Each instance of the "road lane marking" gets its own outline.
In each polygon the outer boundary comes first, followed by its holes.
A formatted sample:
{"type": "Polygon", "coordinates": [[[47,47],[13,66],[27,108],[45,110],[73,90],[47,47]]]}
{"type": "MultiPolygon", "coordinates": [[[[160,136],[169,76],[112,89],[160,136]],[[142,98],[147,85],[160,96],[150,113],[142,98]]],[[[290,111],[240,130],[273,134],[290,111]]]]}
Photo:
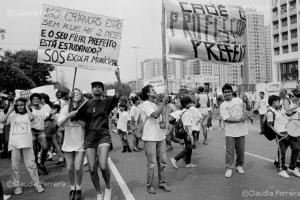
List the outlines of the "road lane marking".
{"type": "Polygon", "coordinates": [[[116,179],[124,195],[126,200],[135,200],[135,199],[128,187],[118,170],[114,164],[110,157],[108,157],[108,163],[112,172],[116,179]]]}
{"type": "Polygon", "coordinates": [[[274,160],[261,156],[247,152],[245,152],[245,154],[251,156],[264,160],[271,162],[274,162],[274,160]]]}

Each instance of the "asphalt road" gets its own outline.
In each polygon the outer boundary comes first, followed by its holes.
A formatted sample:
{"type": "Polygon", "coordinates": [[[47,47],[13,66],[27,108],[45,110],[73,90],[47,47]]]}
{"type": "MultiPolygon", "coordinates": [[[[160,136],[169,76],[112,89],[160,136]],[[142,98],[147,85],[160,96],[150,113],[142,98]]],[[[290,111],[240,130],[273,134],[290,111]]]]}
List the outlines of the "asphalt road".
{"type": "MultiPolygon", "coordinates": [[[[181,167],[174,169],[170,164],[166,171],[167,183],[171,186],[172,192],[168,193],[158,189],[156,195],[151,195],[146,192],[146,158],[144,152],[121,153],[121,145],[120,138],[114,133],[112,133],[114,148],[110,155],[112,162],[121,176],[116,175],[115,169],[111,174],[112,190],[112,200],[122,200],[133,194],[133,198],[127,198],[133,200],[156,200],[160,199],[169,200],[207,200],[205,199],[220,200],[261,199],[300,199],[300,178],[292,177],[289,179],[285,179],[277,175],[277,171],[273,165],[272,161],[275,157],[277,148],[275,142],[269,142],[263,136],[258,134],[259,130],[258,120],[255,120],[254,125],[248,124],[250,132],[246,139],[246,152],[244,169],[246,173],[241,175],[234,171],[232,178],[225,178],[225,143],[224,132],[217,130],[217,122],[215,119],[214,124],[214,131],[209,131],[208,140],[209,145],[203,145],[201,136],[200,143],[193,152],[192,158],[192,162],[198,165],[194,168],[185,168],[183,162],[179,162],[181,167]],[[130,189],[126,193],[126,185],[130,189]],[[122,185],[122,179],[126,183],[122,185]]],[[[23,188],[23,195],[13,195],[12,200],[20,199],[25,200],[64,200],[68,199],[68,179],[65,167],[58,167],[52,164],[55,162],[46,162],[49,170],[49,175],[40,177],[44,181],[46,188],[44,193],[38,193],[30,186],[23,188]]],[[[4,186],[5,193],[13,194],[13,189],[9,188],[11,169],[9,159],[2,159],[0,162],[0,177],[4,186]]],[[[84,199],[88,200],[95,199],[96,193],[91,183],[87,167],[85,166],[84,171],[82,187],[84,199]]],[[[173,152],[168,152],[169,157],[177,154],[183,147],[175,143],[173,152]]],[[[21,178],[24,182],[31,181],[23,166],[21,178]]],[[[290,152],[288,150],[287,163],[289,162],[289,156],[290,152]]],[[[105,186],[101,176],[101,185],[105,186]]]]}

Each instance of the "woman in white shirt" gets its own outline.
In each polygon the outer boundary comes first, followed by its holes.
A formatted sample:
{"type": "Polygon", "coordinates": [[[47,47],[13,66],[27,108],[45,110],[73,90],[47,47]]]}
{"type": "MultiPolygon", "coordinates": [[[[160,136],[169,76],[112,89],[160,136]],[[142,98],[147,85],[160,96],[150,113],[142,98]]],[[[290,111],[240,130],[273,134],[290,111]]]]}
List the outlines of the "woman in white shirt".
{"type": "Polygon", "coordinates": [[[154,103],[157,95],[152,85],[147,85],[142,89],[142,93],[141,97],[144,101],[141,105],[141,116],[144,123],[142,139],[144,142],[144,147],[147,159],[147,191],[151,194],[155,194],[156,192],[154,188],[154,178],[155,168],[157,164],[158,166],[159,188],[165,191],[170,192],[170,188],[166,185],[165,174],[165,169],[167,165],[167,158],[165,150],[165,134],[160,128],[159,122],[159,118],[168,102],[169,97],[165,96],[163,99],[159,107],[154,103]]]}
{"type": "MultiPolygon", "coordinates": [[[[82,170],[84,151],[83,145],[84,143],[84,134],[85,122],[81,120],[74,121],[69,119],[74,116],[74,112],[70,112],[65,118],[58,122],[59,128],[65,124],[64,131],[65,129],[65,134],[63,143],[62,148],[63,153],[64,151],[66,161],[70,184],[70,190],[69,195],[70,199],[81,199],[81,192],[82,170]]],[[[84,98],[83,94],[79,89],[75,88],[71,99],[68,104],[72,105],[69,111],[78,109],[83,102],[84,102],[84,98]]]]}
{"type": "Polygon", "coordinates": [[[15,105],[11,104],[10,108],[4,118],[1,123],[9,122],[11,126],[8,146],[8,150],[13,152],[11,154],[12,169],[13,173],[12,175],[15,189],[14,188],[14,193],[18,195],[23,192],[20,186],[20,167],[22,156],[24,161],[26,168],[30,175],[35,187],[38,192],[43,192],[44,190],[39,181],[38,172],[34,157],[32,136],[30,123],[34,118],[26,102],[26,99],[20,97],[15,103],[15,105]]]}

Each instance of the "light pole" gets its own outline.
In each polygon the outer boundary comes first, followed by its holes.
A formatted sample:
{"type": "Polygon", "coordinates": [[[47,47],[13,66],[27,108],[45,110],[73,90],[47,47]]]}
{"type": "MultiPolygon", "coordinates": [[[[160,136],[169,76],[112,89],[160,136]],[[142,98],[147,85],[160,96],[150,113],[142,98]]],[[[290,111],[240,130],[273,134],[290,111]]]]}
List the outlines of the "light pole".
{"type": "Polygon", "coordinates": [[[135,57],[136,71],[136,92],[138,92],[138,71],[137,56],[137,49],[141,47],[137,46],[132,46],[132,47],[135,51],[135,57]]]}

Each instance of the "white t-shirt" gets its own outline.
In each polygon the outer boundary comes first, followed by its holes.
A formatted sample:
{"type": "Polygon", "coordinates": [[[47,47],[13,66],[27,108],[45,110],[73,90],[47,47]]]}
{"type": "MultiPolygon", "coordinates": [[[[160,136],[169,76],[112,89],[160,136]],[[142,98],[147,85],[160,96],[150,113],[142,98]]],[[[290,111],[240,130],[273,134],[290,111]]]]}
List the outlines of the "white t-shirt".
{"type": "Polygon", "coordinates": [[[34,117],[34,119],[31,123],[31,128],[33,128],[37,130],[40,130],[41,131],[45,129],[44,124],[44,120],[48,117],[49,113],[42,107],[38,110],[37,110],[33,108],[32,109],[32,113],[34,117]]]}
{"type": "Polygon", "coordinates": [[[130,110],[130,121],[132,116],[133,117],[134,117],[135,122],[137,122],[139,117],[140,112],[138,107],[137,107],[134,105],[133,104],[130,110]]]}
{"type": "Polygon", "coordinates": [[[225,101],[221,104],[220,109],[220,113],[224,121],[225,125],[225,136],[235,137],[239,137],[244,136],[248,134],[248,130],[247,126],[245,122],[233,123],[226,123],[225,120],[230,119],[238,119],[242,117],[243,113],[243,108],[244,108],[243,104],[243,100],[239,98],[232,98],[232,100],[230,101],[225,101]]]}
{"type": "Polygon", "coordinates": [[[273,122],[274,120],[274,129],[280,133],[281,132],[286,132],[286,126],[288,122],[289,118],[286,116],[285,111],[283,108],[281,110],[277,110],[272,107],[268,108],[273,111],[275,114],[275,122],[274,119],[273,121],[274,117],[272,112],[267,112],[267,121],[269,122],[273,122]]]}
{"type": "Polygon", "coordinates": [[[11,151],[12,149],[31,148],[33,147],[31,129],[29,116],[27,113],[22,115],[18,114],[13,111],[9,116],[7,121],[11,125],[10,129],[10,133],[8,145],[8,150],[11,151]]]}
{"type": "Polygon", "coordinates": [[[266,114],[267,112],[268,101],[265,97],[263,100],[262,98],[259,102],[259,114],[262,115],[266,114]]]}
{"type": "Polygon", "coordinates": [[[141,116],[144,123],[143,133],[142,138],[143,141],[161,141],[165,139],[165,134],[163,130],[161,129],[160,128],[159,122],[160,120],[159,118],[155,119],[150,115],[158,109],[156,104],[151,102],[147,100],[148,101],[144,101],[141,105],[141,116]]]}
{"type": "MultiPolygon", "coordinates": [[[[0,109],[0,122],[5,116],[3,109],[0,109]]],[[[3,123],[0,123],[0,134],[4,133],[3,132],[4,123],[3,125],[3,123]]]]}
{"type": "Polygon", "coordinates": [[[201,127],[201,123],[202,115],[199,110],[200,109],[194,108],[196,107],[192,107],[188,110],[190,110],[190,112],[192,120],[192,131],[200,131],[201,127]]]}
{"type": "Polygon", "coordinates": [[[196,94],[195,96],[197,100],[198,99],[200,104],[199,111],[200,111],[202,115],[208,115],[208,111],[210,110],[207,106],[209,99],[207,94],[203,94],[204,93],[200,94],[196,94]]]}
{"type": "Polygon", "coordinates": [[[121,112],[119,114],[119,118],[117,124],[117,129],[119,129],[124,132],[128,132],[127,128],[128,126],[128,122],[130,118],[129,113],[126,111],[121,112]]]}
{"type": "Polygon", "coordinates": [[[62,147],[62,151],[68,152],[79,151],[84,151],[84,146],[83,148],[84,142],[84,130],[85,126],[81,126],[85,123],[82,121],[74,121],[72,122],[69,120],[66,125],[65,127],[65,131],[63,144],[62,147]]]}

